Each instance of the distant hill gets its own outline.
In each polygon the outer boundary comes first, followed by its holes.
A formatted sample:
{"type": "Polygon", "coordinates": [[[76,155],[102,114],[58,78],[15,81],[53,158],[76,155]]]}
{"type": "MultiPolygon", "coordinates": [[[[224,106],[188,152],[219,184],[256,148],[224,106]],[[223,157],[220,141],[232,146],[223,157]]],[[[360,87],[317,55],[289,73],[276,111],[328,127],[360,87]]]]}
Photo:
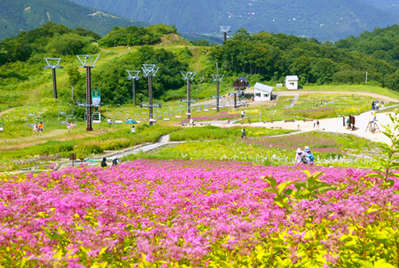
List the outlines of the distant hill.
{"type": "Polygon", "coordinates": [[[125,19],[91,8],[83,7],[66,0],[0,0],[0,39],[16,35],[22,30],[30,30],[51,21],[59,24],[63,24],[71,28],[82,27],[94,31],[102,35],[106,33],[116,25],[123,26],[134,25],[133,20],[125,19]]]}
{"type": "MultiPolygon", "coordinates": [[[[387,11],[390,8],[376,8],[377,0],[283,0],[215,0],[148,0],[144,1],[138,0],[71,0],[77,3],[101,9],[125,17],[147,22],[153,24],[162,23],[170,25],[176,25],[180,32],[197,33],[218,33],[220,25],[231,25],[233,32],[242,27],[251,32],[266,31],[275,33],[280,32],[307,37],[312,37],[322,40],[337,40],[352,35],[357,35],[366,30],[372,30],[376,27],[383,27],[394,24],[399,21],[397,16],[387,11]]],[[[384,6],[389,6],[390,0],[383,0],[384,6]]]]}
{"type": "Polygon", "coordinates": [[[396,66],[399,66],[399,25],[395,25],[385,28],[378,28],[371,32],[366,32],[362,33],[359,37],[355,37],[351,36],[345,39],[340,40],[335,43],[336,47],[344,49],[350,51],[354,51],[371,55],[376,58],[384,60],[396,66]]]}

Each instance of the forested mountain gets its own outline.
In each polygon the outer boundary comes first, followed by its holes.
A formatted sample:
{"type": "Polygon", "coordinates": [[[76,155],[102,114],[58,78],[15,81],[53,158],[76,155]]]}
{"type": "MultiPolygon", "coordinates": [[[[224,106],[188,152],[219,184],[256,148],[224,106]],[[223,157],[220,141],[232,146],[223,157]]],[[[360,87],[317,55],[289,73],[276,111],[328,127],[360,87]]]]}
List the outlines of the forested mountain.
{"type": "Polygon", "coordinates": [[[131,20],[125,19],[94,9],[80,6],[67,0],[0,0],[0,40],[8,37],[17,35],[22,30],[31,30],[47,22],[53,22],[65,25],[72,28],[81,27],[94,31],[100,34],[105,34],[115,25],[125,26],[134,24],[131,20]]]}
{"type": "Polygon", "coordinates": [[[198,0],[116,0],[112,1],[104,0],[73,0],[77,3],[102,9],[125,17],[152,23],[162,23],[177,26],[179,32],[210,33],[218,33],[220,25],[231,25],[233,31],[243,27],[250,32],[266,31],[276,33],[280,32],[299,36],[312,37],[322,40],[335,40],[349,36],[350,34],[357,35],[366,30],[372,30],[376,27],[381,27],[391,25],[398,21],[397,16],[390,13],[385,10],[375,8],[369,0],[254,0],[198,0]]]}
{"type": "Polygon", "coordinates": [[[364,53],[370,55],[378,59],[382,59],[394,65],[399,67],[399,25],[395,25],[385,28],[378,28],[371,32],[364,32],[358,37],[351,36],[345,39],[340,40],[335,43],[336,47],[346,49],[344,50],[364,53]]]}

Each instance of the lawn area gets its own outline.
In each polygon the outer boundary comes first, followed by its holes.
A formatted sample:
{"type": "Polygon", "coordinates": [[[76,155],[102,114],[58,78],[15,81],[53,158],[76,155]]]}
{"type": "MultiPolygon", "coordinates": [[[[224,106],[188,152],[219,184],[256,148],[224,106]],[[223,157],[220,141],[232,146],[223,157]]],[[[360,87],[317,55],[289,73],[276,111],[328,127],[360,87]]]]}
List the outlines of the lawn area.
{"type": "Polygon", "coordinates": [[[303,90],[308,91],[306,90],[313,91],[346,91],[361,92],[365,92],[374,93],[390,97],[395,98],[399,100],[399,92],[387,88],[379,87],[381,86],[370,85],[366,85],[362,84],[364,85],[312,85],[304,86],[303,90]]]}
{"type": "MultiPolygon", "coordinates": [[[[148,153],[128,156],[125,160],[130,160],[144,158],[154,159],[209,160],[232,160],[267,165],[272,165],[276,166],[293,164],[297,147],[309,146],[313,152],[318,165],[337,166],[367,167],[373,165],[375,156],[379,154],[378,144],[365,139],[349,135],[319,132],[312,132],[280,137],[257,136],[256,134],[245,139],[238,138],[238,134],[234,137],[227,134],[216,140],[204,140],[205,137],[195,133],[194,128],[190,137],[198,137],[199,141],[192,141],[172,146],[162,148],[157,151],[148,153]]],[[[186,140],[190,140],[188,130],[183,135],[178,131],[170,136],[177,140],[181,140],[180,137],[184,136],[186,140]]],[[[231,133],[238,132],[238,130],[231,130],[231,133]]],[[[216,134],[211,137],[217,138],[216,134]]],[[[247,132],[251,133],[251,129],[247,132]]]]}
{"type": "Polygon", "coordinates": [[[242,122],[270,121],[291,120],[298,120],[315,119],[328,118],[351,115],[356,115],[364,112],[369,111],[372,98],[364,96],[335,94],[330,95],[314,94],[308,94],[300,96],[297,103],[293,107],[289,107],[293,100],[293,97],[289,96],[283,96],[278,98],[278,100],[268,104],[248,107],[244,109],[247,116],[242,122]]]}
{"type": "Polygon", "coordinates": [[[78,159],[85,159],[94,155],[103,153],[106,151],[112,151],[134,146],[139,144],[156,142],[161,136],[177,130],[177,127],[157,126],[150,127],[147,125],[141,125],[136,128],[136,133],[130,133],[130,126],[124,125],[115,125],[110,127],[101,129],[87,133],[83,126],[68,132],[64,132],[52,137],[46,137],[44,132],[43,137],[39,135],[36,139],[25,139],[25,144],[20,140],[14,144],[5,142],[0,145],[0,171],[5,171],[19,169],[28,166],[46,164],[49,162],[61,159],[68,158],[71,153],[75,153],[78,159]]]}
{"type": "MultiPolygon", "coordinates": [[[[207,126],[205,127],[200,127],[186,128],[178,130],[170,134],[171,141],[198,141],[220,139],[235,138],[240,137],[241,133],[241,127],[221,128],[213,126],[207,126]]],[[[272,129],[262,128],[246,128],[247,137],[253,137],[270,136],[282,134],[290,133],[293,131],[287,130],[272,129]]]]}

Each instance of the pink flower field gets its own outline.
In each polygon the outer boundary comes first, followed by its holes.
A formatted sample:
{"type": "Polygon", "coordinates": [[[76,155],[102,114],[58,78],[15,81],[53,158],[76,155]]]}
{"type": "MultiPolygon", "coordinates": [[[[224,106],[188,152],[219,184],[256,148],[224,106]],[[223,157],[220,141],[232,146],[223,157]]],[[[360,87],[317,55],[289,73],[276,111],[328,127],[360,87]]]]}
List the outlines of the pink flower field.
{"type": "Polygon", "coordinates": [[[169,161],[139,160],[111,168],[83,167],[32,175],[0,178],[0,266],[28,267],[45,266],[90,267],[154,265],[164,267],[180,265],[222,267],[240,266],[325,267],[358,267],[378,265],[399,267],[399,182],[389,183],[373,176],[365,170],[310,167],[306,173],[303,167],[267,167],[235,162],[169,161]]]}

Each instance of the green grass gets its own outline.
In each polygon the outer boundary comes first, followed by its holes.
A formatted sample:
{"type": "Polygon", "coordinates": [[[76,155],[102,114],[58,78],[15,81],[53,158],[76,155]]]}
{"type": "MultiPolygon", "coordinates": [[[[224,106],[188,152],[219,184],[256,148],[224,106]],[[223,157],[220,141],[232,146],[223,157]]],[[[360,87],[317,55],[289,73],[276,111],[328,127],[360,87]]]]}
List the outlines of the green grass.
{"type": "Polygon", "coordinates": [[[60,158],[67,158],[71,153],[75,153],[79,159],[84,159],[93,155],[102,153],[108,150],[117,150],[145,143],[152,143],[157,141],[161,136],[177,130],[178,128],[174,127],[156,126],[151,127],[144,125],[139,126],[136,133],[130,133],[130,126],[123,125],[119,126],[114,126],[106,131],[102,130],[97,131],[96,136],[88,136],[83,133],[83,129],[77,129],[72,132],[64,134],[59,136],[41,140],[39,144],[34,144],[30,146],[21,148],[6,148],[5,145],[0,146],[0,162],[1,160],[0,171],[11,170],[20,168],[26,163],[32,164],[33,157],[37,163],[41,159],[46,159],[50,157],[55,159],[60,158]]]}
{"type": "MultiPolygon", "coordinates": [[[[170,134],[170,139],[173,141],[182,141],[186,140],[190,141],[195,140],[202,140],[225,139],[229,138],[240,137],[241,133],[241,127],[222,128],[211,126],[207,126],[205,127],[195,127],[182,129],[177,131],[170,134]]],[[[285,134],[293,131],[288,130],[283,130],[260,128],[246,128],[246,132],[248,137],[270,136],[274,135],[285,134]]]]}
{"type": "Polygon", "coordinates": [[[312,132],[308,133],[275,138],[261,137],[256,137],[244,139],[230,137],[217,140],[207,141],[193,141],[173,146],[165,147],[157,151],[143,154],[129,156],[124,160],[131,160],[141,158],[157,159],[212,160],[234,160],[266,165],[289,165],[293,164],[295,156],[296,148],[300,147],[309,146],[314,153],[316,160],[316,164],[332,166],[343,166],[366,167],[374,164],[373,157],[378,154],[377,143],[371,142],[365,139],[349,135],[343,135],[331,133],[312,132]],[[365,156],[372,160],[364,160],[365,156]]]}
{"type": "MultiPolygon", "coordinates": [[[[44,64],[43,55],[38,55],[26,63],[16,62],[0,68],[0,72],[13,72],[21,76],[0,80],[0,112],[12,108],[0,116],[0,124],[4,124],[5,131],[0,133],[0,160],[4,162],[2,169],[18,160],[23,160],[43,156],[65,157],[74,150],[84,157],[107,150],[117,150],[145,142],[155,141],[160,135],[174,131],[181,122],[186,119],[186,104],[178,101],[186,95],[186,86],[179,90],[167,92],[164,99],[175,99],[170,101],[155,100],[156,103],[162,103],[162,108],[154,108],[154,116],[158,126],[150,130],[144,128],[135,135],[129,132],[129,126],[124,124],[108,126],[105,122],[94,126],[95,132],[87,134],[83,113],[77,113],[78,108],[70,106],[71,94],[66,68],[57,70],[57,80],[60,99],[56,102],[52,97],[52,85],[51,72],[42,68],[44,64]],[[58,120],[58,111],[72,113],[75,109],[77,127],[69,131],[58,120]],[[33,133],[29,124],[33,124],[33,119],[27,115],[31,113],[42,118],[46,130],[40,135],[33,133]]],[[[372,98],[363,96],[334,94],[318,95],[314,94],[301,96],[296,106],[290,109],[285,108],[292,102],[292,97],[281,97],[277,103],[245,108],[247,116],[244,122],[322,118],[361,113],[369,109],[372,98]],[[325,105],[319,106],[323,100],[325,105]]],[[[187,128],[174,132],[171,136],[172,140],[199,140],[203,142],[207,140],[219,139],[219,141],[209,141],[216,144],[218,148],[225,143],[226,149],[237,151],[237,155],[241,155],[237,148],[250,155],[254,154],[249,150],[254,150],[255,154],[262,155],[264,150],[259,144],[243,145],[239,139],[237,147],[235,138],[240,136],[240,128],[225,129],[209,128],[187,128]]],[[[208,59],[209,47],[188,46],[173,43],[154,46],[158,49],[163,48],[181,55],[188,61],[190,70],[199,72],[210,68],[208,59]],[[189,57],[184,53],[180,53],[187,47],[193,56],[189,57]]],[[[148,119],[148,110],[133,105],[107,106],[101,108],[104,118],[124,121],[130,117],[145,123],[148,119]]],[[[371,85],[325,85],[321,86],[306,86],[303,90],[368,92],[380,94],[399,99],[399,92],[371,85]]],[[[192,85],[192,98],[200,101],[209,100],[216,94],[216,84],[212,82],[205,82],[201,76],[197,75],[196,80],[192,85]]],[[[101,56],[96,67],[107,65],[110,61],[138,49],[138,47],[118,47],[114,48],[101,49],[101,56]]],[[[218,115],[211,105],[192,106],[192,117],[210,117],[218,115]]],[[[249,137],[258,137],[286,133],[280,130],[246,129],[249,137]]],[[[224,95],[232,91],[232,83],[236,77],[225,77],[220,86],[220,94],[224,95]]],[[[76,57],[68,56],[62,58],[62,65],[66,67],[70,65],[79,66],[76,57]]],[[[230,114],[238,114],[242,110],[222,107],[221,111],[230,114]]],[[[278,149],[267,149],[269,161],[273,155],[280,155],[278,149]]],[[[83,79],[85,69],[79,68],[83,79]]]]}
{"type": "Polygon", "coordinates": [[[399,101],[399,92],[386,88],[374,85],[306,85],[308,86],[304,86],[303,90],[320,91],[342,91],[361,92],[365,92],[374,93],[389,97],[398,99],[399,101]]]}
{"type": "Polygon", "coordinates": [[[331,95],[311,94],[301,95],[300,96],[297,103],[293,108],[288,108],[292,101],[293,97],[284,96],[279,98],[277,102],[269,104],[254,106],[245,109],[247,117],[243,122],[268,121],[293,120],[297,120],[316,119],[336,117],[346,115],[356,115],[368,111],[370,108],[370,104],[373,98],[356,95],[347,95],[333,94],[331,95]]]}

